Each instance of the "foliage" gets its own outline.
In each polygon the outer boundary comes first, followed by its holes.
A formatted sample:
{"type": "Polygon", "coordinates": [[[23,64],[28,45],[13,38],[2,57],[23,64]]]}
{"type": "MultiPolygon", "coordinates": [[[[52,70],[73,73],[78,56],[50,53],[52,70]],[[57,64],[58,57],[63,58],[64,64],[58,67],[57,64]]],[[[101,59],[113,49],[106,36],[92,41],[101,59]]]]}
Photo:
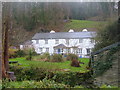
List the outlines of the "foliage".
{"type": "Polygon", "coordinates": [[[62,55],[60,54],[54,54],[53,56],[52,54],[51,61],[52,62],[62,62],[63,60],[62,55]]]}
{"type": "Polygon", "coordinates": [[[38,81],[32,81],[34,80],[30,81],[25,80],[27,81],[18,82],[14,81],[16,82],[10,81],[12,82],[5,82],[4,80],[4,83],[6,83],[3,88],[66,88],[70,87],[67,85],[61,84],[63,83],[58,83],[52,80],[51,81],[46,79],[42,79],[44,80],[41,80],[37,82],[38,81]]]}
{"type": "Polygon", "coordinates": [[[80,67],[79,63],[80,64],[81,63],[77,60],[72,60],[71,62],[71,66],[76,67],[80,67]]]}
{"type": "Polygon", "coordinates": [[[117,57],[114,56],[115,53],[120,50],[120,47],[116,47],[118,48],[113,48],[110,50],[103,53],[99,54],[94,62],[94,67],[93,65],[94,71],[94,77],[99,76],[103,74],[105,72],[110,68],[111,68],[113,64],[113,59],[114,61],[117,57]]]}
{"type": "Polygon", "coordinates": [[[55,80],[57,82],[72,86],[79,85],[84,85],[86,82],[86,86],[88,82],[91,82],[90,78],[91,79],[92,79],[90,73],[89,72],[82,74],[84,73],[74,72],[58,72],[53,74],[55,75],[52,77],[52,80],[55,80]]]}
{"type": "Polygon", "coordinates": [[[116,21],[109,23],[108,24],[106,27],[103,27],[98,31],[97,36],[95,39],[96,39],[96,44],[94,49],[92,50],[96,51],[107,46],[120,41],[120,29],[119,31],[118,27],[120,24],[116,21]]]}
{"type": "Polygon", "coordinates": [[[107,85],[104,84],[99,87],[101,88],[116,88],[117,89],[119,87],[115,86],[107,85]]]}
{"type": "Polygon", "coordinates": [[[0,80],[0,90],[2,89],[2,80],[0,80]]]}
{"type": "Polygon", "coordinates": [[[48,53],[43,53],[45,54],[41,55],[41,59],[47,59],[48,62],[50,59],[50,54],[48,53]]]}
{"type": "Polygon", "coordinates": [[[36,56],[38,54],[36,53],[34,48],[28,48],[30,49],[26,49],[24,50],[26,54],[27,55],[26,60],[32,60],[33,56],[36,56]]]}
{"type": "Polygon", "coordinates": [[[15,49],[9,48],[8,53],[9,51],[9,58],[16,58],[18,56],[16,55],[17,49],[15,49]]]}
{"type": "Polygon", "coordinates": [[[74,54],[68,54],[66,59],[68,60],[72,60],[70,61],[74,60],[78,60],[78,56],[74,54]]]}
{"type": "MultiPolygon", "coordinates": [[[[64,71],[64,69],[68,69],[73,72],[79,72],[84,73],[89,71],[86,67],[88,66],[89,60],[90,59],[85,58],[81,58],[78,60],[84,63],[84,64],[79,65],[82,67],[79,68],[75,67],[71,67],[70,65],[71,61],[57,62],[51,62],[37,61],[32,61],[34,60],[31,61],[27,60],[24,58],[13,58],[15,59],[10,59],[10,61],[19,61],[17,62],[21,65],[18,66],[28,67],[32,67],[31,66],[34,68],[44,68],[50,70],[59,70],[57,71],[61,70],[64,71]]],[[[11,64],[11,66],[14,66],[14,64],[11,64]]],[[[39,56],[35,56],[32,58],[37,57],[39,56]]]]}
{"type": "Polygon", "coordinates": [[[80,31],[81,30],[85,28],[93,28],[91,29],[95,28],[96,28],[96,29],[100,27],[101,24],[102,26],[106,25],[106,22],[100,21],[96,21],[82,20],[71,20],[70,22],[65,24],[64,30],[67,31],[72,28],[74,30],[80,31]]]}
{"type": "Polygon", "coordinates": [[[40,55],[38,55],[32,58],[34,59],[31,60],[36,61],[50,61],[50,59],[51,57],[49,53],[44,53],[40,55]]]}
{"type": "Polygon", "coordinates": [[[25,50],[20,50],[19,48],[19,50],[15,52],[17,57],[23,57],[27,54],[23,51],[25,50]]]}
{"type": "Polygon", "coordinates": [[[15,76],[17,77],[17,81],[30,80],[37,80],[35,81],[43,80],[45,78],[52,80],[54,80],[56,82],[66,84],[71,86],[83,84],[83,82],[85,83],[86,81],[86,84],[88,79],[89,81],[90,77],[90,73],[88,72],[84,73],[76,72],[70,72],[72,71],[67,72],[49,71],[45,69],[41,68],[32,68],[34,67],[29,68],[25,68],[18,66],[13,66],[15,67],[11,67],[11,70],[15,72],[15,76]],[[22,72],[19,72],[20,71],[22,72]]]}

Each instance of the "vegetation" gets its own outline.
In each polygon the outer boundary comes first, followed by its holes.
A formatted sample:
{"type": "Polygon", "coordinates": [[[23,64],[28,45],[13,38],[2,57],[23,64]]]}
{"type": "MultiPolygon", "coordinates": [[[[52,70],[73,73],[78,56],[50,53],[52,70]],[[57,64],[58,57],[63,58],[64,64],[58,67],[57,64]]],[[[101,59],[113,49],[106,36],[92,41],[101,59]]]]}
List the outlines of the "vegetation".
{"type": "Polygon", "coordinates": [[[46,68],[42,68],[38,67],[40,68],[32,67],[32,66],[28,68],[28,67],[15,66],[11,66],[11,67],[10,69],[15,72],[15,75],[17,78],[16,77],[17,81],[31,80],[29,81],[33,80],[37,81],[42,80],[45,78],[50,80],[54,80],[56,82],[61,83],[72,86],[79,85],[86,83],[87,85],[87,83],[90,84],[87,82],[91,82],[91,74],[89,72],[83,73],[79,72],[67,71],[57,71],[59,70],[55,71],[49,70],[46,68]]]}
{"type": "MultiPolygon", "coordinates": [[[[108,18],[117,16],[117,10],[114,9],[114,3],[112,2],[99,2],[94,3],[90,2],[83,3],[72,3],[74,2],[64,3],[61,2],[57,3],[48,3],[38,2],[36,3],[32,2],[26,3],[20,2],[22,3],[16,2],[12,2],[14,3],[8,3],[9,6],[10,4],[10,14],[11,29],[13,29],[9,31],[10,39],[10,45],[18,45],[28,40],[33,37],[34,34],[40,32],[48,32],[51,30],[53,30],[61,32],[67,31],[71,28],[77,30],[75,31],[80,31],[84,28],[92,28],[91,31],[95,28],[97,27],[97,28],[103,25],[105,24],[102,22],[99,23],[103,23],[102,25],[97,25],[99,22],[99,21],[107,21],[108,18]],[[92,18],[96,17],[95,18],[97,19],[90,19],[92,18]],[[90,20],[91,21],[86,21],[88,20],[90,20]],[[69,21],[73,20],[72,21],[72,22],[69,21]],[[93,8],[96,7],[98,8],[93,8]],[[24,32],[25,34],[22,33],[24,32]],[[84,19],[85,21],[83,21],[84,19]]],[[[3,23],[4,21],[6,16],[4,14],[9,15],[7,10],[6,9],[6,3],[4,3],[3,6],[3,23]]]]}
{"type": "Polygon", "coordinates": [[[115,53],[119,51],[120,51],[120,47],[116,47],[118,48],[113,48],[106,52],[102,53],[98,55],[97,54],[96,61],[94,61],[94,66],[91,66],[95,69],[93,69],[95,73],[94,74],[95,77],[103,75],[103,73],[105,73],[108,69],[112,68],[112,66],[114,62],[118,57],[114,56],[115,53]]]}
{"type": "Polygon", "coordinates": [[[119,42],[120,40],[120,32],[118,28],[120,27],[118,27],[120,24],[117,22],[119,21],[115,21],[110,23],[105,27],[103,27],[99,30],[97,34],[96,41],[97,42],[95,46],[94,51],[98,50],[102,48],[110,45],[116,43],[114,42],[119,42]]]}
{"type": "Polygon", "coordinates": [[[84,29],[85,28],[91,29],[89,30],[91,31],[97,31],[98,28],[102,26],[106,25],[107,21],[106,22],[104,21],[105,22],[101,21],[97,21],[83,20],[71,20],[70,22],[65,24],[64,29],[64,31],[69,31],[67,30],[72,29],[76,31],[80,31],[84,29]]]}
{"type": "MultiPolygon", "coordinates": [[[[28,67],[32,66],[33,67],[40,68],[44,68],[50,70],[56,70],[61,71],[59,70],[65,71],[65,69],[66,69],[70,70],[68,71],[79,72],[83,73],[88,71],[90,70],[87,70],[86,66],[87,68],[89,61],[89,59],[84,58],[78,59],[82,62],[83,62],[85,63],[80,65],[82,66],[79,68],[75,67],[71,67],[70,65],[71,61],[57,62],[51,62],[37,61],[32,61],[34,60],[30,61],[29,61],[22,57],[23,58],[18,58],[10,59],[10,61],[18,61],[20,65],[18,66],[28,67]]],[[[32,57],[34,58],[38,57],[36,56],[32,57]]],[[[14,67],[14,64],[13,65],[14,67]]]]}
{"type": "Polygon", "coordinates": [[[66,60],[72,60],[70,61],[74,60],[78,60],[78,56],[74,54],[68,54],[66,60]]]}
{"type": "Polygon", "coordinates": [[[19,49],[19,50],[14,53],[16,53],[16,57],[24,57],[26,54],[24,51],[19,49]]]}
{"type": "Polygon", "coordinates": [[[15,49],[9,48],[8,52],[9,54],[9,58],[16,58],[17,56],[16,55],[17,49],[15,49]]]}
{"type": "Polygon", "coordinates": [[[60,54],[56,54],[52,55],[51,61],[54,62],[62,62],[63,60],[62,55],[60,54]]]}
{"type": "Polygon", "coordinates": [[[59,83],[54,82],[56,81],[52,81],[45,79],[39,81],[38,82],[36,81],[29,81],[25,80],[27,81],[17,82],[11,82],[13,81],[9,82],[5,82],[4,80],[3,84],[4,83],[2,87],[5,88],[66,88],[70,87],[70,86],[59,83]]]}

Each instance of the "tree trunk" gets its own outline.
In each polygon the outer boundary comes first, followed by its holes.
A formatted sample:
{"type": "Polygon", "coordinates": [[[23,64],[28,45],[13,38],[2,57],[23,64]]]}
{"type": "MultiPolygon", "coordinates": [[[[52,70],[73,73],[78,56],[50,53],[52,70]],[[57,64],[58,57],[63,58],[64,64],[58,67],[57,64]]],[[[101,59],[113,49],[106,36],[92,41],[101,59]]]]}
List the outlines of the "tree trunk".
{"type": "Polygon", "coordinates": [[[5,3],[4,6],[6,8],[5,12],[4,16],[5,15],[4,17],[6,18],[3,18],[3,23],[4,21],[3,26],[3,30],[2,34],[3,32],[2,39],[3,37],[2,46],[3,50],[2,57],[2,76],[3,78],[7,78],[8,77],[7,72],[8,70],[9,72],[9,62],[8,57],[9,59],[8,54],[8,34],[9,28],[10,22],[9,24],[10,20],[9,21],[10,17],[10,9],[9,4],[11,3],[5,3]]]}

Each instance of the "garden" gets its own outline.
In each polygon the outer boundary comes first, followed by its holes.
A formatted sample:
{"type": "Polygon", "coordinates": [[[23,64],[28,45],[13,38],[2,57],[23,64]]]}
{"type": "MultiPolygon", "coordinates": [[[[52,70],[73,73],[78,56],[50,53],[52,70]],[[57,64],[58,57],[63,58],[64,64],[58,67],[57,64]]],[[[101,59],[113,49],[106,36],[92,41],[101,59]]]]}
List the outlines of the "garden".
{"type": "Polygon", "coordinates": [[[9,50],[10,56],[9,63],[10,61],[10,71],[14,72],[15,78],[12,75],[13,80],[4,79],[2,83],[3,83],[2,88],[103,88],[101,87],[106,88],[104,87],[110,88],[114,88],[114,87],[103,85],[100,87],[99,87],[93,83],[93,79],[91,75],[91,71],[89,65],[89,59],[87,58],[79,58],[77,55],[73,54],[62,55],[58,54],[49,55],[49,53],[45,53],[41,55],[37,55],[32,48],[28,50],[9,50]]]}

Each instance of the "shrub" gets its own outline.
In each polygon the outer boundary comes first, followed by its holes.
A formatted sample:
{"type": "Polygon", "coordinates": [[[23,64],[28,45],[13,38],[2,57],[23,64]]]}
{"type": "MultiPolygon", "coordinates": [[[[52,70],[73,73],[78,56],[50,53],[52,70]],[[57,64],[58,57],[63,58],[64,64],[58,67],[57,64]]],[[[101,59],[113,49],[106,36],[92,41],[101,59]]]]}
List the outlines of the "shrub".
{"type": "Polygon", "coordinates": [[[9,51],[9,58],[16,58],[17,56],[15,52],[17,51],[17,49],[13,49],[9,48],[8,53],[9,51]]]}
{"type": "Polygon", "coordinates": [[[26,54],[24,51],[19,49],[19,50],[15,52],[15,55],[18,57],[24,57],[26,54]]]}
{"type": "Polygon", "coordinates": [[[72,60],[71,65],[72,66],[76,67],[80,67],[79,63],[80,64],[81,63],[77,60],[72,60]]]}
{"type": "Polygon", "coordinates": [[[66,59],[69,60],[78,60],[78,56],[74,54],[68,54],[66,59]]]}
{"type": "Polygon", "coordinates": [[[89,72],[85,73],[75,72],[55,72],[51,71],[41,68],[36,68],[30,67],[32,68],[25,68],[24,66],[24,68],[20,66],[13,66],[9,69],[14,72],[15,72],[15,74],[17,81],[31,80],[35,80],[37,81],[44,80],[42,79],[46,78],[50,80],[54,80],[55,82],[62,83],[66,85],[68,85],[72,86],[85,84],[91,82],[89,79],[93,79],[91,77],[91,73],[89,72]]]}
{"type": "Polygon", "coordinates": [[[52,54],[51,61],[54,62],[62,62],[63,60],[62,55],[60,54],[54,54],[53,56],[52,54]]]}
{"type": "Polygon", "coordinates": [[[29,49],[28,51],[28,55],[26,59],[27,60],[32,60],[33,53],[32,49],[29,49]]]}
{"type": "Polygon", "coordinates": [[[6,88],[66,88],[70,87],[67,85],[63,85],[65,84],[58,83],[52,80],[42,79],[44,80],[41,80],[37,82],[38,81],[32,81],[34,80],[30,81],[14,82],[7,82],[7,84],[3,87],[6,88]]]}
{"type": "Polygon", "coordinates": [[[33,48],[28,48],[30,49],[26,49],[26,51],[25,51],[27,56],[26,59],[27,60],[32,60],[32,57],[37,55],[37,54],[33,48]]]}
{"type": "Polygon", "coordinates": [[[48,53],[44,53],[45,54],[41,55],[41,58],[46,60],[44,61],[50,61],[50,54],[48,53]]]}

